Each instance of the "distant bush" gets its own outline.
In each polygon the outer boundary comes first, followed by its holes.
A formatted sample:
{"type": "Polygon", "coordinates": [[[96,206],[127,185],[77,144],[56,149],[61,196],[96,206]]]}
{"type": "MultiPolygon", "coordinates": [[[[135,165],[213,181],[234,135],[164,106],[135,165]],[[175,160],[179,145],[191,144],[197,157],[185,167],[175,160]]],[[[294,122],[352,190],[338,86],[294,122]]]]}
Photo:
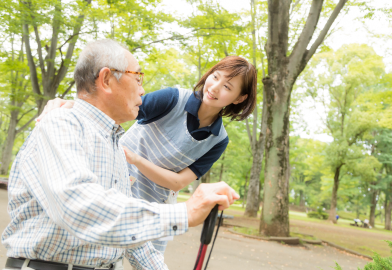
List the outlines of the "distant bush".
{"type": "Polygon", "coordinates": [[[319,211],[312,211],[307,213],[307,216],[310,218],[314,218],[321,219],[325,220],[328,219],[329,214],[321,210],[317,210],[319,211]]]}
{"type": "MultiPolygon", "coordinates": [[[[392,269],[392,256],[387,257],[383,258],[378,254],[376,253],[374,253],[373,260],[374,261],[369,263],[361,270],[385,270],[392,269]]],[[[343,270],[336,262],[336,265],[335,270],[343,270]]],[[[386,241],[391,249],[392,247],[392,241],[390,241],[386,240],[386,241]]],[[[357,268],[360,270],[362,269],[357,268]]]]}

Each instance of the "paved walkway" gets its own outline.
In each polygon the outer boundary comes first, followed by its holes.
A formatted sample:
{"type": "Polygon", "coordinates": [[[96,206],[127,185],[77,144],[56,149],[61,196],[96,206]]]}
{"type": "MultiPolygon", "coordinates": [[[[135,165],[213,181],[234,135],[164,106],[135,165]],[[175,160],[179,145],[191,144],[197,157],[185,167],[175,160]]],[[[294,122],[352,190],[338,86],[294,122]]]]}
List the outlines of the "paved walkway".
{"type": "MultiPolygon", "coordinates": [[[[222,227],[215,245],[209,265],[208,269],[219,269],[232,270],[244,269],[248,270],[287,269],[294,269],[308,270],[321,269],[327,270],[334,266],[334,261],[338,262],[344,270],[356,269],[365,265],[367,261],[358,257],[343,253],[331,247],[319,246],[309,246],[309,250],[303,247],[295,247],[272,242],[257,240],[244,237],[230,233],[222,227]]],[[[190,229],[188,233],[175,237],[174,241],[170,242],[165,254],[165,260],[170,270],[192,270],[198,253],[200,235],[202,226],[190,229]]],[[[9,217],[6,210],[7,204],[7,191],[0,189],[0,232],[2,232],[9,221],[9,217]]],[[[0,244],[0,269],[5,265],[6,255],[6,249],[0,244]]],[[[129,270],[132,269],[126,261],[124,269],[129,270]]]]}

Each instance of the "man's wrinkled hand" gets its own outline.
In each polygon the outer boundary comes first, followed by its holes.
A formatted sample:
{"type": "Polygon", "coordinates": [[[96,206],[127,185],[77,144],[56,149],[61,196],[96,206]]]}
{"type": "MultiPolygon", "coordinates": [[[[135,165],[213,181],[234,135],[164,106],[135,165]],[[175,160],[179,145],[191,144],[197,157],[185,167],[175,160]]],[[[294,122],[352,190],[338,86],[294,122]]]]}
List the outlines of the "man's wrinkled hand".
{"type": "Polygon", "coordinates": [[[44,116],[51,111],[58,108],[68,108],[68,109],[73,107],[75,101],[71,100],[65,100],[58,98],[53,99],[55,100],[49,100],[43,111],[38,117],[36,120],[36,124],[40,121],[41,121],[44,116]]]}
{"type": "Polygon", "coordinates": [[[217,182],[219,183],[205,184],[201,184],[196,190],[191,197],[186,203],[188,214],[188,226],[191,227],[197,226],[203,222],[211,211],[213,207],[217,204],[219,205],[219,210],[223,210],[228,208],[235,201],[241,197],[229,186],[223,182],[217,182]]]}

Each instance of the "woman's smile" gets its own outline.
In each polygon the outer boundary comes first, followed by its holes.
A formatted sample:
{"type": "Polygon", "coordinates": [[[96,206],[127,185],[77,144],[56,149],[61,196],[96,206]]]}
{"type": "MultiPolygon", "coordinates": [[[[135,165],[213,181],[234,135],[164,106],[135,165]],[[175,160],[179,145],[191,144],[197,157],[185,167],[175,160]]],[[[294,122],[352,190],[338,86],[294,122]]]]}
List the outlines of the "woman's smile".
{"type": "Polygon", "coordinates": [[[207,90],[207,97],[210,99],[217,100],[217,99],[211,92],[207,90]]]}

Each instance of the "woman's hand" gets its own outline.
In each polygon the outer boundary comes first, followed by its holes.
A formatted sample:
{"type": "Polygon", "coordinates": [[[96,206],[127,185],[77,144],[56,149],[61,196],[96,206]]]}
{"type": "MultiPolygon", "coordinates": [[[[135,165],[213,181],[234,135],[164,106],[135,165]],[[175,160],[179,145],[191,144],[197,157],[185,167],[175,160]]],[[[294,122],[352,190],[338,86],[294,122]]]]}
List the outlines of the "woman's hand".
{"type": "Polygon", "coordinates": [[[60,108],[60,107],[64,108],[68,108],[68,109],[73,107],[75,102],[74,100],[65,100],[58,98],[53,99],[55,100],[49,100],[43,111],[40,115],[36,120],[36,124],[37,123],[48,113],[54,109],[60,108]]]}
{"type": "Polygon", "coordinates": [[[123,147],[124,151],[126,158],[126,159],[129,164],[135,164],[139,161],[141,157],[134,153],[124,146],[123,147]]]}

